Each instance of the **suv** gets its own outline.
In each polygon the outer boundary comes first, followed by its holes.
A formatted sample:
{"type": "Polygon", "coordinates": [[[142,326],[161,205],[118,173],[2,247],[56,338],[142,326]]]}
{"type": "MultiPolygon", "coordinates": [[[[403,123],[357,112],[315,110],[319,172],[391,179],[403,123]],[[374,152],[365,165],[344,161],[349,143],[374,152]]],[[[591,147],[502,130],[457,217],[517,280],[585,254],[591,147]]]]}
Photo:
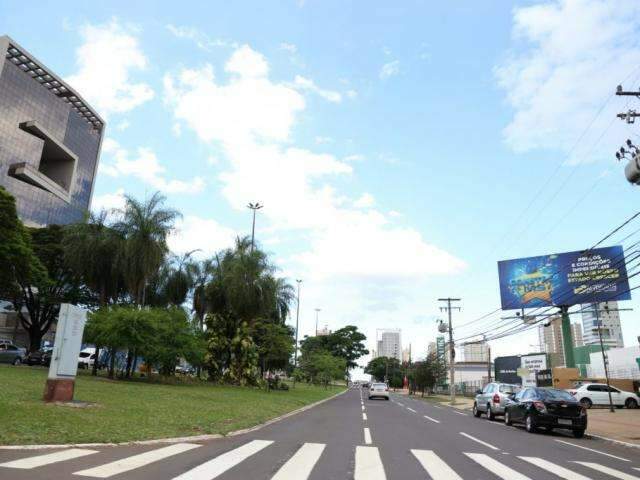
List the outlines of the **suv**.
{"type": "Polygon", "coordinates": [[[11,343],[6,342],[2,342],[0,345],[0,363],[9,363],[15,365],[20,365],[22,362],[26,354],[26,350],[11,343]]]}
{"type": "Polygon", "coordinates": [[[622,391],[613,387],[608,388],[606,384],[600,384],[593,383],[582,385],[576,389],[570,389],[569,391],[585,408],[590,408],[594,405],[609,405],[609,390],[611,394],[612,403],[616,406],[624,406],[627,408],[637,408],[640,404],[640,399],[635,393],[622,391]]]}
{"type": "Polygon", "coordinates": [[[511,384],[494,382],[486,385],[483,390],[477,390],[473,408],[473,413],[475,417],[480,417],[481,413],[486,413],[487,419],[492,420],[498,415],[504,415],[505,408],[509,401],[509,396],[520,390],[520,386],[511,384]]]}

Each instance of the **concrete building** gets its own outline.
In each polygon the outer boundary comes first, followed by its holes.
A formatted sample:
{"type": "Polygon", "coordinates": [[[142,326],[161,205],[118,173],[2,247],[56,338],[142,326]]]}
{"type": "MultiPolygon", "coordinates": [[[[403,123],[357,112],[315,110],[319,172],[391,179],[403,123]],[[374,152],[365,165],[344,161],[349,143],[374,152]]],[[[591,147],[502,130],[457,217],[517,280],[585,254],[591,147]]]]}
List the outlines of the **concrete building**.
{"type": "Polygon", "coordinates": [[[324,325],[326,326],[322,329],[319,329],[317,333],[317,336],[327,336],[331,334],[332,333],[331,330],[328,329],[328,325],[324,325]]]}
{"type": "Polygon", "coordinates": [[[83,100],[81,96],[43,64],[8,36],[0,36],[0,160],[0,185],[15,197],[19,216],[27,226],[44,226],[50,224],[65,224],[81,221],[90,206],[99,154],[104,131],[104,120],[83,100]]]}
{"type": "Polygon", "coordinates": [[[602,326],[602,332],[603,344],[612,348],[623,348],[624,345],[617,301],[586,304],[581,305],[582,313],[583,340],[585,345],[599,345],[600,342],[597,327],[598,317],[602,326]]]}
{"type": "Polygon", "coordinates": [[[402,350],[402,363],[408,363],[412,360],[411,357],[411,349],[410,347],[402,350]]]}
{"type": "Polygon", "coordinates": [[[463,347],[463,358],[464,362],[487,362],[489,359],[489,345],[485,342],[480,342],[476,343],[465,344],[463,347]]]}
{"type": "MultiPolygon", "coordinates": [[[[549,322],[547,326],[541,324],[538,328],[539,342],[541,350],[549,355],[551,366],[556,366],[565,365],[564,347],[562,329],[562,320],[560,316],[552,318],[549,322]]],[[[582,346],[582,337],[579,324],[573,324],[571,325],[574,346],[582,346]]]]}
{"type": "Polygon", "coordinates": [[[400,362],[402,362],[401,329],[378,329],[376,337],[376,343],[377,347],[376,352],[378,357],[386,357],[395,358],[400,362]]]}

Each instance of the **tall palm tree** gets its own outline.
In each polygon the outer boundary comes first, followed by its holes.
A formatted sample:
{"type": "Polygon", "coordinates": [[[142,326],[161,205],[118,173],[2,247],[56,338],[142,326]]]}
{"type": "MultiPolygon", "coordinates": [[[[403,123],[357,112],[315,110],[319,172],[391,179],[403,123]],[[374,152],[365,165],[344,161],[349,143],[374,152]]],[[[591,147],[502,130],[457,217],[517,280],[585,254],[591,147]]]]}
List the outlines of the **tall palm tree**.
{"type": "Polygon", "coordinates": [[[145,305],[145,291],[146,283],[161,266],[168,252],[166,238],[173,229],[174,223],[181,215],[178,211],[163,206],[166,198],[157,191],[148,201],[141,202],[129,196],[125,196],[125,208],[119,211],[121,218],[114,226],[125,236],[124,261],[124,277],[131,296],[138,305],[145,305]]]}
{"type": "Polygon", "coordinates": [[[215,259],[206,259],[202,261],[194,261],[187,263],[186,268],[192,280],[192,312],[195,314],[200,330],[203,330],[204,318],[208,310],[206,295],[205,293],[207,284],[212,281],[216,271],[216,263],[215,259]]]}

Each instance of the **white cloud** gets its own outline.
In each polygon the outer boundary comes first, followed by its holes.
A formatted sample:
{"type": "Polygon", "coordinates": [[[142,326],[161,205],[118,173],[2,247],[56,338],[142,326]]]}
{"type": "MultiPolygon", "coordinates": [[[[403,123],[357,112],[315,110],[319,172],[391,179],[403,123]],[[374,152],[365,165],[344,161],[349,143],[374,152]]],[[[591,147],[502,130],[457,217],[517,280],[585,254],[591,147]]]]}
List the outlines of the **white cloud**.
{"type": "Polygon", "coordinates": [[[356,90],[351,89],[347,91],[346,94],[348,98],[353,99],[357,97],[358,93],[356,90]]]}
{"type": "Polygon", "coordinates": [[[315,143],[320,144],[330,144],[334,142],[334,140],[332,137],[324,136],[316,136],[315,139],[315,143]]]}
{"type": "Polygon", "coordinates": [[[200,250],[198,256],[208,257],[221,250],[232,246],[237,235],[235,231],[218,223],[216,220],[203,218],[197,216],[189,215],[176,222],[175,229],[170,235],[167,240],[169,246],[172,252],[180,254],[195,250],[200,250]]]}
{"type": "Polygon", "coordinates": [[[166,193],[187,193],[192,194],[199,193],[204,189],[205,183],[201,177],[195,177],[188,182],[180,180],[166,178],[166,168],[161,165],[156,155],[151,149],[142,147],[137,149],[134,159],[127,150],[121,147],[114,139],[106,138],[103,145],[104,153],[111,156],[115,160],[111,163],[101,162],[100,167],[101,172],[113,177],[126,176],[133,176],[156,189],[166,193]]]}
{"type": "MultiPolygon", "coordinates": [[[[538,148],[562,150],[568,152],[617,84],[627,79],[627,84],[632,87],[628,75],[640,62],[640,39],[637,28],[640,21],[640,3],[634,0],[554,0],[537,5],[515,9],[513,16],[513,47],[507,59],[494,69],[499,86],[506,92],[508,102],[514,108],[514,117],[504,131],[505,142],[513,149],[520,152],[538,148]]],[[[605,137],[594,154],[590,154],[598,136],[606,128],[616,112],[625,106],[619,101],[610,102],[594,123],[590,133],[572,154],[572,161],[590,160],[600,155],[608,155],[625,136],[623,122],[616,122],[610,135],[605,137]]]]}
{"type": "Polygon", "coordinates": [[[188,26],[176,26],[172,24],[168,24],[166,27],[168,31],[178,38],[191,40],[195,43],[197,47],[208,52],[213,48],[220,47],[227,47],[236,48],[240,45],[236,42],[224,39],[212,38],[202,31],[197,28],[188,26]]]}
{"type": "Polygon", "coordinates": [[[94,212],[98,212],[102,210],[111,211],[109,210],[122,209],[125,204],[124,192],[124,188],[119,188],[116,192],[95,196],[94,197],[91,204],[91,208],[94,212]]]}
{"type": "Polygon", "coordinates": [[[369,208],[374,206],[375,204],[375,198],[369,193],[364,193],[354,202],[354,206],[357,208],[369,208]]]}
{"type": "Polygon", "coordinates": [[[129,128],[130,124],[130,122],[126,119],[124,119],[116,125],[116,129],[119,131],[123,131],[129,128]]]}
{"type": "Polygon", "coordinates": [[[319,87],[310,79],[303,77],[299,75],[295,75],[294,84],[298,89],[303,90],[309,91],[315,93],[323,98],[328,101],[335,103],[340,103],[342,100],[342,96],[339,92],[328,90],[323,89],[319,87]]]}
{"type": "Polygon", "coordinates": [[[225,71],[238,74],[243,78],[251,77],[260,78],[267,76],[269,69],[268,63],[262,54],[252,49],[247,45],[245,45],[237,49],[236,49],[228,61],[225,66],[225,71]]]}
{"type": "Polygon", "coordinates": [[[352,154],[347,156],[342,159],[346,162],[358,162],[363,161],[365,157],[361,154],[352,154]]]}
{"type": "Polygon", "coordinates": [[[297,53],[297,48],[295,44],[288,43],[283,41],[280,45],[280,49],[288,52],[292,54],[293,54],[297,53]]]}
{"type": "Polygon", "coordinates": [[[87,24],[79,29],[84,43],[76,50],[76,61],[79,71],[67,78],[70,85],[77,89],[98,112],[105,117],[111,114],[129,111],[153,98],[154,93],[150,86],[143,82],[136,82],[132,77],[132,72],[146,70],[148,61],[140,47],[136,32],[129,28],[124,27],[114,19],[103,25],[87,24]]]}
{"type": "Polygon", "coordinates": [[[400,63],[397,59],[396,61],[389,62],[383,65],[379,73],[379,77],[384,80],[394,76],[398,75],[400,71],[400,63]]]}

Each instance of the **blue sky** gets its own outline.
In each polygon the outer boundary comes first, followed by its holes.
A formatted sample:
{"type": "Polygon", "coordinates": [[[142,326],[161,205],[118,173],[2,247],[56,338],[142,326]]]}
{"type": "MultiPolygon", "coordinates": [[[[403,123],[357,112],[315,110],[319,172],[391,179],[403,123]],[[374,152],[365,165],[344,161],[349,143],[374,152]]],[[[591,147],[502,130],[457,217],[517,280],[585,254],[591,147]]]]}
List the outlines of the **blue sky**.
{"type": "MultiPolygon", "coordinates": [[[[611,96],[618,82],[637,89],[640,76],[639,6],[633,1],[572,0],[537,2],[402,2],[401,6],[376,2],[308,1],[274,2],[69,2],[65,5],[0,0],[0,28],[74,86],[108,122],[93,207],[117,208],[124,193],[142,197],[160,189],[184,215],[170,246],[177,252],[201,248],[206,254],[228,246],[236,235],[250,233],[249,201],[263,201],[256,234],[263,247],[274,254],[285,276],[302,279],[301,334],[313,333],[315,308],[321,308],[320,323],[334,329],[353,322],[373,338],[377,327],[403,328],[403,342],[420,355],[435,335],[435,319],[439,317],[437,297],[461,296],[462,312],[454,314],[459,325],[498,308],[497,260],[587,248],[636,210],[640,191],[627,184],[612,154],[627,138],[638,140],[638,128],[613,119],[617,112],[638,106],[611,96]]],[[[497,354],[536,350],[536,331],[493,343],[497,354]]],[[[626,345],[634,345],[640,332],[636,311],[622,315],[626,345]]],[[[481,331],[503,313],[498,313],[485,320],[460,329],[459,337],[481,331]]]]}

